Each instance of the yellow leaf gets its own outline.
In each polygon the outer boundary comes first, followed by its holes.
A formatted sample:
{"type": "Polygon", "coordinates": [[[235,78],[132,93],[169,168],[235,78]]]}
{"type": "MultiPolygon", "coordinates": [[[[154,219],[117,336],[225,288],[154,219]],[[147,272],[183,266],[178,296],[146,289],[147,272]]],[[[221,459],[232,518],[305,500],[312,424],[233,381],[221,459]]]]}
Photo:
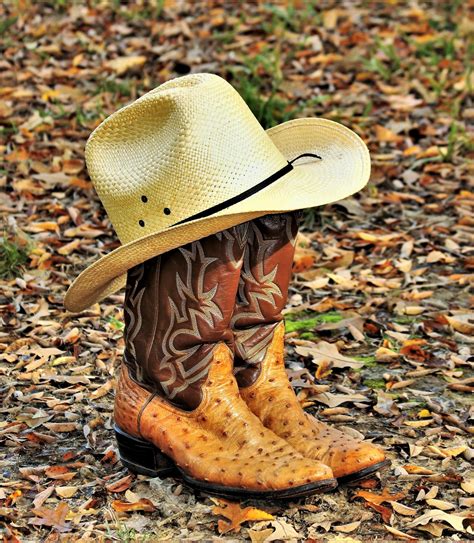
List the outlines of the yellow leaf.
{"type": "Polygon", "coordinates": [[[54,488],[57,494],[57,495],[63,498],[69,498],[73,496],[77,491],[79,487],[75,486],[58,486],[54,488]]]}
{"type": "Polygon", "coordinates": [[[380,141],[385,142],[400,143],[405,139],[401,136],[396,134],[392,131],[385,127],[380,125],[375,125],[376,138],[380,141]]]}
{"type": "Polygon", "coordinates": [[[106,67],[114,71],[117,75],[121,75],[130,69],[140,67],[147,61],[146,57],[141,55],[131,55],[133,56],[120,57],[116,58],[105,63],[106,67]]]}
{"type": "Polygon", "coordinates": [[[452,316],[446,316],[446,319],[452,328],[457,331],[465,335],[474,335],[474,312],[469,314],[464,314],[452,316]]]}
{"type": "Polygon", "coordinates": [[[214,515],[219,515],[225,517],[228,521],[220,520],[218,522],[218,531],[222,534],[227,533],[232,531],[239,532],[242,524],[248,521],[255,521],[272,520],[275,518],[266,512],[255,508],[249,507],[242,509],[238,503],[230,502],[223,500],[218,500],[219,506],[214,507],[212,511],[214,515]]]}
{"type": "Polygon", "coordinates": [[[410,474],[431,475],[435,472],[426,468],[414,465],[404,465],[403,468],[406,471],[410,474]]]}
{"type": "Polygon", "coordinates": [[[337,22],[339,15],[339,10],[337,9],[332,9],[323,12],[323,23],[325,28],[329,30],[332,30],[336,28],[337,22]]]}
{"type": "Polygon", "coordinates": [[[433,422],[433,419],[425,419],[427,420],[413,421],[404,421],[405,426],[406,425],[414,428],[418,428],[428,426],[433,422]]]}

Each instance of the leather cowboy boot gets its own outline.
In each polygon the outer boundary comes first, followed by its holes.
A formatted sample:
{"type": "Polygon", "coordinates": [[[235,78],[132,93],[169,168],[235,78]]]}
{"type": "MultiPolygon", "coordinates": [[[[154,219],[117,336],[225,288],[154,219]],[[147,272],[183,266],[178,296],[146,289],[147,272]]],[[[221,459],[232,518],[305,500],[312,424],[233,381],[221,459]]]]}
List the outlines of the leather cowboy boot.
{"type": "Polygon", "coordinates": [[[231,323],[236,340],[234,370],[242,396],[252,411],[258,416],[265,426],[284,439],[306,457],[321,461],[330,466],[339,482],[353,481],[365,477],[387,465],[383,451],[370,443],[357,440],[305,413],[298,401],[286,374],[284,362],[284,324],[281,312],[286,304],[300,214],[296,212],[265,216],[251,221],[241,278],[234,314],[231,323]]]}
{"type": "Polygon", "coordinates": [[[204,491],[228,497],[294,497],[334,488],[336,483],[329,468],[323,464],[304,457],[263,425],[242,400],[232,371],[233,353],[233,334],[229,327],[237,291],[248,226],[246,223],[189,244],[147,261],[129,271],[125,303],[125,354],[116,396],[114,412],[118,445],[122,462],[133,471],[153,476],[165,475],[177,470],[186,482],[204,491]]]}

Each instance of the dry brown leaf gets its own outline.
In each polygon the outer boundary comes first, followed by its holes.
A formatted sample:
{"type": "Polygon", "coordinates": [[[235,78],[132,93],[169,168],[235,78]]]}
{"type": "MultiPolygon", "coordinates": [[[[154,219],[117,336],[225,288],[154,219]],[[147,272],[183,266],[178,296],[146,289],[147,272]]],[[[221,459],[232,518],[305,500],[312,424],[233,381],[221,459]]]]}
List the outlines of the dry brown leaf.
{"type": "Polygon", "coordinates": [[[415,537],[408,534],[406,534],[395,528],[387,525],[384,525],[385,529],[390,533],[398,538],[414,541],[415,541],[419,539],[415,537]]]}
{"type": "Polygon", "coordinates": [[[474,479],[470,479],[463,481],[460,485],[462,489],[466,492],[470,494],[474,494],[474,479]]]}
{"type": "Polygon", "coordinates": [[[152,512],[156,510],[156,508],[150,500],[142,497],[139,501],[132,503],[127,502],[119,500],[112,500],[112,507],[115,511],[120,512],[133,512],[137,511],[152,512]]]}
{"type": "Polygon", "coordinates": [[[274,517],[264,511],[251,507],[241,508],[239,503],[231,502],[224,500],[218,500],[219,505],[212,508],[213,514],[225,517],[226,521],[219,519],[218,524],[218,530],[221,535],[229,532],[239,532],[243,523],[250,521],[274,520],[274,517]]]}
{"type": "Polygon", "coordinates": [[[380,141],[394,143],[400,143],[404,141],[403,136],[398,135],[393,132],[389,129],[385,127],[380,125],[376,125],[375,128],[376,138],[380,141]]]}
{"type": "Polygon", "coordinates": [[[107,61],[105,64],[106,67],[114,71],[117,75],[121,75],[131,69],[139,68],[139,67],[143,66],[147,59],[145,56],[139,55],[129,55],[131,56],[119,57],[112,60],[107,61]]]}
{"type": "Polygon", "coordinates": [[[35,514],[37,518],[32,519],[30,522],[35,525],[51,527],[60,532],[70,531],[70,527],[69,523],[66,523],[66,518],[69,512],[69,508],[67,504],[63,502],[60,502],[55,509],[50,509],[41,507],[32,510],[33,514],[35,514]]]}
{"type": "Polygon", "coordinates": [[[107,485],[106,485],[105,489],[106,488],[108,492],[113,492],[118,493],[123,492],[129,489],[131,484],[133,480],[133,476],[132,475],[128,475],[128,476],[123,477],[116,481],[107,485]]]}
{"type": "Polygon", "coordinates": [[[276,519],[269,523],[274,529],[273,533],[268,536],[265,540],[265,543],[269,543],[273,541],[302,541],[302,535],[297,532],[290,524],[285,521],[280,519],[276,519]]]}
{"type": "Polygon", "coordinates": [[[403,467],[408,473],[412,474],[431,475],[435,473],[431,470],[427,468],[421,466],[413,465],[404,465],[403,467]]]}
{"type": "Polygon", "coordinates": [[[426,499],[426,503],[431,506],[437,509],[444,511],[455,509],[456,507],[455,505],[449,502],[443,500],[435,499],[426,499]]]}
{"type": "Polygon", "coordinates": [[[359,528],[361,524],[361,521],[357,521],[343,525],[333,526],[332,529],[338,532],[347,533],[353,532],[359,528]]]}
{"type": "Polygon", "coordinates": [[[466,532],[464,524],[465,522],[469,522],[469,518],[447,513],[438,509],[434,509],[423,514],[419,517],[408,524],[407,523],[407,527],[412,528],[424,525],[430,522],[443,523],[443,522],[448,524],[457,531],[461,533],[466,532]]]}
{"type": "Polygon", "coordinates": [[[75,495],[79,487],[75,486],[55,486],[55,491],[57,495],[63,498],[69,498],[75,495]]]}
{"type": "Polygon", "coordinates": [[[344,368],[348,367],[353,368],[359,368],[363,367],[363,363],[355,360],[355,359],[340,354],[337,345],[322,341],[314,345],[314,347],[310,346],[297,346],[295,349],[298,354],[302,356],[310,356],[315,364],[329,363],[331,367],[340,368],[344,368]]]}
{"type": "Polygon", "coordinates": [[[400,492],[401,493],[390,494],[387,488],[383,488],[382,494],[376,494],[370,491],[360,490],[355,493],[355,497],[360,497],[369,502],[379,505],[385,502],[388,503],[402,499],[405,497],[405,494],[400,492]]]}
{"type": "Polygon", "coordinates": [[[470,313],[468,314],[460,314],[453,316],[446,316],[446,319],[452,328],[457,331],[463,334],[468,335],[474,335],[474,313],[470,313]]]}
{"type": "Polygon", "coordinates": [[[413,516],[417,514],[417,510],[413,508],[399,503],[395,501],[391,501],[388,503],[390,503],[394,511],[402,515],[407,516],[413,516]]]}
{"type": "Polygon", "coordinates": [[[52,466],[48,467],[45,471],[46,476],[52,479],[68,481],[75,477],[75,473],[70,471],[68,467],[59,465],[57,466],[52,466]]]}

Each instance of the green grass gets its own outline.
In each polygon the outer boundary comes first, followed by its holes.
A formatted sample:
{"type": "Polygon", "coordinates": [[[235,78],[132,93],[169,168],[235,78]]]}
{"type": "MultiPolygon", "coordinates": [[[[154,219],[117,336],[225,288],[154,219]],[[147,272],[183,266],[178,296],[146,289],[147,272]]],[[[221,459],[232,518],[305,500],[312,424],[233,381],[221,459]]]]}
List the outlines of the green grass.
{"type": "Polygon", "coordinates": [[[338,312],[330,312],[310,317],[307,315],[313,313],[302,312],[304,313],[289,314],[285,316],[285,320],[286,332],[289,333],[297,331],[303,331],[306,333],[313,331],[317,326],[326,323],[335,323],[340,322],[343,318],[338,312]]]}
{"type": "Polygon", "coordinates": [[[364,385],[372,389],[385,389],[386,384],[384,379],[365,379],[363,382],[364,385]]]}
{"type": "Polygon", "coordinates": [[[6,231],[0,239],[0,278],[7,279],[21,277],[24,271],[24,267],[28,260],[28,258],[31,248],[31,244],[21,242],[20,239],[13,237],[9,238],[6,231]]]}
{"type": "Polygon", "coordinates": [[[121,96],[130,97],[132,93],[132,87],[133,83],[130,79],[125,79],[118,81],[112,78],[108,78],[103,80],[98,83],[97,88],[95,94],[99,94],[103,92],[107,92],[112,94],[121,96]]]}
{"type": "Polygon", "coordinates": [[[354,359],[358,361],[363,362],[365,367],[376,367],[378,364],[375,356],[353,356],[354,359]]]}
{"type": "Polygon", "coordinates": [[[0,21],[0,36],[7,33],[10,28],[15,24],[18,18],[19,17],[9,17],[11,18],[6,18],[0,21]]]}
{"type": "Polygon", "coordinates": [[[282,61],[278,46],[273,48],[267,47],[253,57],[243,56],[241,65],[228,68],[233,77],[232,84],[238,91],[262,126],[266,129],[294,118],[303,110],[306,104],[296,105],[282,98],[278,92],[283,81],[282,68],[282,61]]]}
{"type": "Polygon", "coordinates": [[[116,330],[123,330],[125,326],[123,322],[115,317],[113,316],[109,316],[111,317],[108,317],[107,321],[110,325],[110,326],[116,330]]]}

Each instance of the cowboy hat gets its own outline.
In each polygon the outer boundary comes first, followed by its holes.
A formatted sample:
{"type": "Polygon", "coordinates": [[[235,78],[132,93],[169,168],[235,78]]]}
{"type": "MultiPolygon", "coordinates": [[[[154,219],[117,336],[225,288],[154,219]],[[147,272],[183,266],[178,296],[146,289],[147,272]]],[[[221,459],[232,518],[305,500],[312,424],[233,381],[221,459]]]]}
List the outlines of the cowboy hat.
{"type": "Polygon", "coordinates": [[[86,145],[86,161],[89,174],[122,245],[92,264],[79,275],[66,293],[65,306],[69,311],[80,311],[125,286],[127,270],[149,259],[186,244],[263,215],[318,206],[343,199],[364,187],[370,175],[370,158],[365,144],[355,133],[338,123],[321,118],[305,118],[288,121],[265,131],[236,90],[222,78],[214,74],[198,73],[170,80],[108,117],[91,135],[86,145]]]}

